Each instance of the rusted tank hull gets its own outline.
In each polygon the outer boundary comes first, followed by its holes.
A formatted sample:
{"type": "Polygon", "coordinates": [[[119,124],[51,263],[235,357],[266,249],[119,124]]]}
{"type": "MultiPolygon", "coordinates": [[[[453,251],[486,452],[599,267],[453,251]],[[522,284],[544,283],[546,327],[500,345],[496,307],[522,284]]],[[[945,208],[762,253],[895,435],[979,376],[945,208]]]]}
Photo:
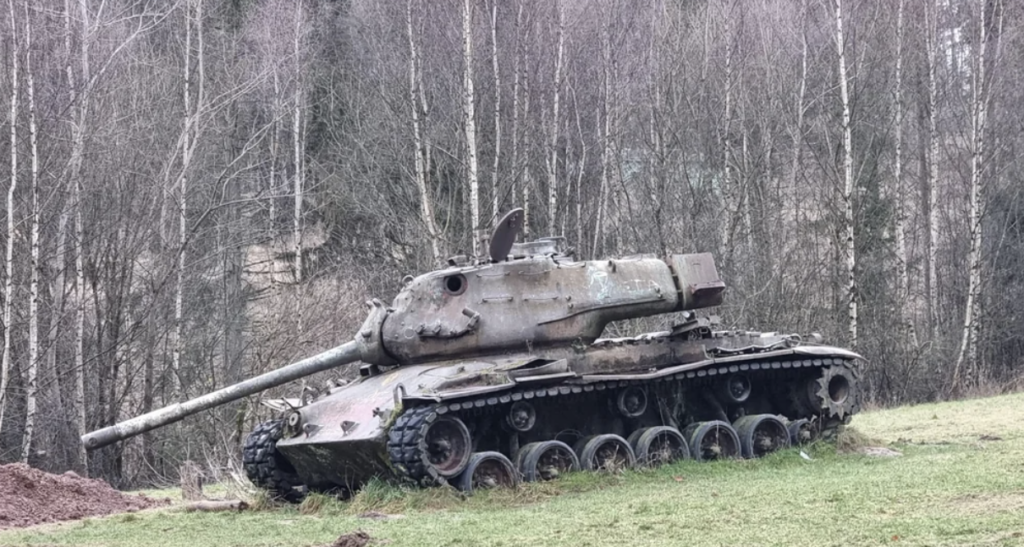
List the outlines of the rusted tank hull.
{"type": "Polygon", "coordinates": [[[785,346],[783,337],[740,334],[718,339],[686,340],[665,332],[641,337],[599,341],[583,352],[545,352],[543,358],[535,354],[518,354],[490,360],[455,361],[400,367],[356,382],[298,410],[290,435],[278,442],[279,452],[288,459],[303,483],[315,489],[343,488],[352,491],[375,477],[405,477],[404,463],[389,456],[389,435],[401,413],[413,408],[440,408],[454,416],[469,411],[465,421],[473,425],[477,450],[488,449],[513,456],[520,445],[564,437],[566,430],[578,435],[609,433],[625,436],[642,426],[664,425],[675,420],[717,419],[731,408],[708,406],[703,392],[713,391],[728,374],[741,373],[751,378],[759,407],[794,420],[808,418],[813,411],[779,400],[789,397],[786,382],[803,385],[821,376],[821,371],[859,358],[854,352],[827,346],[785,346]],[[652,407],[645,415],[626,419],[609,409],[616,394],[633,385],[652,395],[652,407]],[[512,402],[529,401],[546,415],[537,417],[543,422],[528,432],[510,432],[504,419],[512,402]],[[654,407],[655,392],[660,403],[679,406],[673,419],[654,407]],[[749,346],[751,340],[766,341],[759,347],[749,346]],[[463,377],[471,386],[458,382],[463,377]]]}

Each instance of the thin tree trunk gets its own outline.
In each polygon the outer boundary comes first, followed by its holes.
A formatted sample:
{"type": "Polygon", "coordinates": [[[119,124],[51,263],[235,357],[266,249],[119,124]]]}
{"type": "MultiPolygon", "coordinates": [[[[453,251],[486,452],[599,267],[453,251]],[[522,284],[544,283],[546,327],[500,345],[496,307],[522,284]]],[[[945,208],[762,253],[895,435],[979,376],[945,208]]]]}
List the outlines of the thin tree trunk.
{"type": "Polygon", "coordinates": [[[521,61],[520,56],[523,6],[521,2],[517,7],[516,30],[516,39],[514,53],[512,104],[512,137],[511,168],[514,175],[514,182],[511,191],[511,198],[514,204],[519,186],[524,186],[520,180],[519,149],[520,82],[521,61]]]}
{"type": "MultiPolygon", "coordinates": [[[[532,171],[529,159],[529,147],[526,154],[527,158],[523,170],[522,193],[522,206],[524,211],[523,228],[524,239],[529,240],[531,235],[530,222],[530,190],[532,186],[532,171]]],[[[523,114],[525,118],[529,118],[530,108],[530,100],[531,98],[528,75],[524,73],[523,80],[523,114]]],[[[530,66],[530,62],[529,55],[524,52],[523,59],[524,66],[530,66]]]]}
{"type": "Polygon", "coordinates": [[[494,153],[491,176],[492,186],[492,204],[491,227],[494,228],[498,220],[499,210],[499,200],[500,194],[498,173],[501,147],[501,83],[498,50],[497,33],[498,1],[495,1],[492,7],[491,22],[492,64],[494,79],[494,109],[493,113],[494,133],[494,153]]]}
{"type": "Polygon", "coordinates": [[[11,178],[7,198],[7,229],[5,267],[6,273],[4,307],[3,311],[4,343],[2,361],[0,361],[0,428],[1,430],[8,397],[10,374],[10,358],[12,331],[12,310],[14,266],[13,257],[13,248],[16,235],[14,218],[15,204],[15,192],[18,180],[17,129],[17,115],[19,103],[19,61],[20,45],[17,40],[17,29],[14,6],[14,0],[8,0],[11,35],[11,92],[10,115],[10,156],[11,178]]]}
{"type": "Polygon", "coordinates": [[[601,175],[594,235],[590,255],[591,259],[596,259],[604,228],[604,221],[609,189],[609,169],[611,145],[611,45],[610,32],[611,24],[608,20],[604,22],[602,32],[602,101],[601,113],[602,123],[602,138],[601,175]]]}
{"type": "Polygon", "coordinates": [[[559,132],[559,122],[560,92],[562,76],[564,52],[564,12],[561,0],[555,0],[555,8],[557,12],[557,41],[556,58],[554,78],[552,83],[553,87],[552,115],[550,129],[550,138],[547,163],[548,185],[548,236],[556,236],[556,219],[558,206],[557,201],[557,168],[558,152],[557,147],[559,132]]]}
{"type": "MultiPolygon", "coordinates": [[[[277,173],[278,155],[280,151],[280,125],[281,115],[280,82],[279,74],[276,65],[272,75],[274,94],[272,112],[273,119],[271,128],[269,190],[268,189],[270,235],[271,239],[276,238],[277,234],[276,224],[277,214],[276,208],[278,184],[277,179],[277,173]]],[[[272,283],[276,276],[271,275],[272,283]]]]}
{"type": "Polygon", "coordinates": [[[472,17],[472,0],[464,0],[462,17],[463,47],[463,60],[464,66],[463,81],[464,133],[466,142],[468,158],[468,170],[467,174],[471,215],[472,243],[472,253],[475,257],[480,255],[480,245],[483,235],[480,219],[479,189],[476,138],[475,115],[475,98],[472,69],[473,62],[472,17]]]}
{"type": "Polygon", "coordinates": [[[407,0],[406,21],[407,34],[410,54],[409,73],[409,85],[410,105],[412,117],[415,152],[414,160],[417,189],[420,195],[421,215],[426,226],[431,245],[433,264],[440,264],[441,258],[432,204],[426,180],[425,150],[420,121],[420,103],[417,98],[418,94],[422,92],[422,85],[418,77],[418,54],[414,39],[412,12],[412,0],[407,0]]]}
{"type": "Polygon", "coordinates": [[[843,113],[842,120],[843,142],[844,142],[843,173],[844,184],[842,193],[843,219],[842,231],[845,247],[844,251],[845,267],[845,297],[847,301],[849,342],[851,347],[857,347],[857,305],[855,275],[856,259],[855,254],[853,196],[853,159],[850,103],[846,65],[846,52],[843,28],[842,0],[835,0],[836,33],[835,38],[838,54],[838,75],[843,113]]]}
{"type": "Polygon", "coordinates": [[[582,205],[583,201],[582,186],[582,182],[586,166],[587,152],[587,147],[580,117],[579,110],[579,105],[575,91],[575,88],[571,88],[574,111],[575,123],[580,144],[581,153],[577,162],[577,174],[575,184],[576,197],[575,212],[575,218],[576,246],[580,249],[584,248],[582,220],[582,205]]]}
{"type": "Polygon", "coordinates": [[[802,156],[804,115],[806,110],[805,103],[808,69],[807,11],[807,0],[803,0],[801,4],[801,73],[796,104],[796,110],[797,116],[796,125],[792,132],[793,146],[793,154],[791,163],[790,178],[788,191],[792,194],[793,203],[796,208],[797,222],[801,221],[802,217],[800,205],[803,200],[798,197],[797,188],[797,181],[802,156]]]}
{"type": "Polygon", "coordinates": [[[724,98],[724,111],[721,137],[719,142],[723,160],[723,178],[722,182],[723,204],[723,213],[719,221],[722,226],[722,241],[726,249],[726,263],[731,266],[735,251],[732,222],[733,214],[731,202],[733,189],[732,174],[733,154],[730,134],[732,122],[732,106],[733,72],[732,63],[733,51],[731,26],[727,24],[725,35],[729,37],[725,55],[724,65],[725,77],[723,94],[724,98]]]}
{"type": "Polygon", "coordinates": [[[928,181],[926,188],[927,197],[926,206],[927,210],[926,253],[926,285],[928,297],[929,330],[933,341],[937,340],[939,328],[938,311],[937,251],[938,245],[938,209],[937,205],[939,140],[937,126],[937,76],[936,45],[937,23],[939,6],[937,0],[932,3],[926,31],[926,43],[928,70],[928,116],[929,120],[928,181]]]}
{"type": "Polygon", "coordinates": [[[181,356],[183,345],[183,316],[184,272],[186,259],[188,188],[188,180],[192,146],[191,141],[193,118],[191,103],[191,80],[193,25],[193,9],[192,0],[188,0],[184,6],[185,14],[186,40],[184,54],[183,83],[183,99],[184,105],[183,118],[184,126],[182,136],[181,170],[178,182],[178,239],[174,315],[174,343],[172,349],[172,392],[175,399],[184,396],[184,387],[181,382],[181,356]]]}
{"type": "Polygon", "coordinates": [[[894,196],[895,212],[896,260],[900,315],[912,347],[918,347],[918,342],[914,322],[908,311],[911,306],[907,265],[905,226],[906,221],[905,190],[903,180],[903,131],[904,115],[903,92],[903,65],[904,19],[905,0],[899,0],[897,15],[897,25],[894,104],[895,116],[894,123],[895,127],[894,182],[894,196]]]}
{"type": "MultiPolygon", "coordinates": [[[[961,342],[953,373],[952,390],[961,390],[961,373],[965,367],[971,371],[976,370],[977,364],[978,315],[980,299],[982,259],[981,254],[983,241],[982,222],[986,205],[983,173],[984,167],[984,136],[988,107],[988,91],[986,87],[986,48],[988,40],[987,24],[985,10],[988,0],[978,0],[979,37],[973,73],[972,95],[971,174],[969,213],[968,221],[971,235],[971,242],[968,268],[969,282],[961,342]]],[[[996,8],[998,12],[1001,26],[1002,9],[996,8]]]]}
{"type": "MultiPolygon", "coordinates": [[[[72,201],[74,205],[74,225],[76,246],[75,255],[76,280],[75,285],[76,310],[75,329],[74,362],[75,393],[74,398],[77,431],[80,437],[85,435],[87,429],[85,403],[85,381],[84,340],[85,318],[84,229],[82,214],[82,198],[81,167],[84,150],[84,128],[87,117],[88,94],[84,91],[86,83],[90,81],[91,73],[89,61],[89,16],[87,0],[79,0],[80,22],[80,62],[82,91],[77,102],[77,123],[73,130],[72,159],[71,157],[72,201]]],[[[89,475],[88,454],[83,443],[78,443],[78,451],[80,470],[85,477],[89,475]]]]}
{"type": "Polygon", "coordinates": [[[31,197],[30,247],[31,263],[30,281],[28,371],[26,386],[26,414],[21,456],[21,462],[28,463],[34,434],[37,403],[39,356],[39,312],[40,228],[39,193],[38,182],[39,167],[37,141],[37,128],[35,112],[34,77],[31,60],[32,56],[32,33],[29,2],[26,0],[24,7],[25,51],[25,66],[28,90],[29,124],[31,163],[30,191],[31,197]]]}
{"type": "Polygon", "coordinates": [[[294,34],[293,51],[295,66],[293,125],[294,179],[293,245],[294,257],[293,269],[296,291],[300,298],[295,298],[297,335],[301,344],[304,336],[304,328],[302,302],[303,263],[302,258],[302,216],[303,212],[305,128],[302,122],[304,108],[301,50],[302,14],[302,2],[298,1],[295,4],[294,34]]]}

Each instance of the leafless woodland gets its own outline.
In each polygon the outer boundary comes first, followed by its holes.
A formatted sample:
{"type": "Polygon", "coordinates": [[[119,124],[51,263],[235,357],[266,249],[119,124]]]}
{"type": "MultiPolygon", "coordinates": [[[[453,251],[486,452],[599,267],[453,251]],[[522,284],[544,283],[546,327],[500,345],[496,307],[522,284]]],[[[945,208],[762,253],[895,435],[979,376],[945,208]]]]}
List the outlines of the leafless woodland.
{"type": "MultiPolygon", "coordinates": [[[[524,206],[529,236],[562,235],[580,258],[641,253],[714,252],[729,289],[719,313],[725,328],[812,333],[865,354],[868,397],[879,405],[928,400],[1020,386],[1024,348],[1024,158],[1024,3],[996,0],[3,0],[0,165],[3,183],[2,354],[0,461],[26,460],[47,470],[77,469],[127,487],[172,476],[185,458],[222,468],[263,412],[254,398],[86,455],[77,435],[288,363],[352,338],[371,295],[390,299],[403,276],[437,268],[448,255],[474,252],[500,212],[524,206]]],[[[619,332],[662,326],[662,320],[612,326],[619,332]]]]}

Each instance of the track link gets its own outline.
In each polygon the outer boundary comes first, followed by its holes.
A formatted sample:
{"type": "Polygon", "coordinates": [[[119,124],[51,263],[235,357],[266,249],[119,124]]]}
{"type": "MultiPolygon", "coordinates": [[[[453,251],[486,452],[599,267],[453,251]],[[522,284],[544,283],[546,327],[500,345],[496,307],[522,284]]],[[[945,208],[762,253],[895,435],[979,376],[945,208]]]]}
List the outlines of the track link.
{"type": "Polygon", "coordinates": [[[291,464],[277,453],[276,444],[282,436],[284,425],[284,420],[272,420],[260,424],[248,435],[243,450],[243,466],[250,481],[258,487],[266,490],[275,498],[293,502],[301,501],[304,496],[303,485],[291,464]]]}

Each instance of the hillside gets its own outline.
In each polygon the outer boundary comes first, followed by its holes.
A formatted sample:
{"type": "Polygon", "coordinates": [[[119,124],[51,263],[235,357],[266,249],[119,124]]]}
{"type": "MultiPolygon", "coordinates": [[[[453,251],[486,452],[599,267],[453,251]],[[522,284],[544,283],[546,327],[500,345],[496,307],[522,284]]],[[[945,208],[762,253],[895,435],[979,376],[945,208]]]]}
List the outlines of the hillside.
{"type": "Polygon", "coordinates": [[[296,506],[236,514],[187,514],[164,509],[0,533],[0,545],[178,546],[194,547],[331,545],[340,535],[362,529],[372,538],[368,545],[416,546],[617,545],[1024,545],[1024,393],[983,399],[916,406],[864,413],[854,418],[855,434],[848,436],[863,445],[884,446],[903,455],[877,458],[856,452],[857,443],[839,450],[824,444],[807,449],[808,461],[795,449],[763,460],[702,464],[688,462],[651,472],[634,472],[619,476],[577,474],[556,483],[530,485],[518,491],[486,493],[465,500],[448,491],[408,492],[377,484],[348,504],[317,498],[300,512],[296,506]]]}

